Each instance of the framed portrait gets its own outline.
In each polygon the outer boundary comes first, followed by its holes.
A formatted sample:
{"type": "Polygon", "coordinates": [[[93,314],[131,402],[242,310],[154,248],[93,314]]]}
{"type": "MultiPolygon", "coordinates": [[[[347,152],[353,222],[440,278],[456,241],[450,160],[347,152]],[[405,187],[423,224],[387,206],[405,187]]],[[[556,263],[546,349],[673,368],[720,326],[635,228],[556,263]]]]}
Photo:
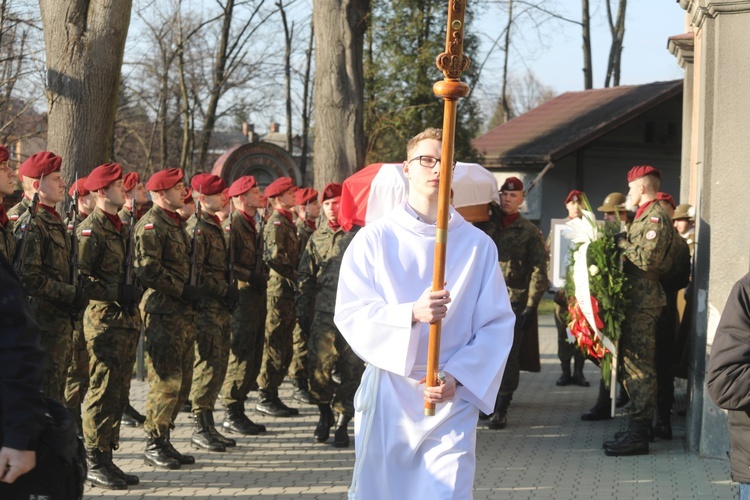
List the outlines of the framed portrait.
{"type": "Polygon", "coordinates": [[[570,255],[570,250],[572,246],[571,236],[571,229],[566,225],[567,219],[552,219],[550,224],[551,230],[550,259],[549,274],[548,278],[551,284],[551,288],[556,291],[564,287],[565,281],[570,255]]]}

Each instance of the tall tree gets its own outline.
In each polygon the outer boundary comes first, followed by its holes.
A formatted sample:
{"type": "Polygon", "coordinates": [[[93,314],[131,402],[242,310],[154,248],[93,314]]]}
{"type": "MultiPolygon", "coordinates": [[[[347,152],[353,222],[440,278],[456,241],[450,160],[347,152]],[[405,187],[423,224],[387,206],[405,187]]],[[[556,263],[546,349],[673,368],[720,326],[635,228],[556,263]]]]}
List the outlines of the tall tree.
{"type": "Polygon", "coordinates": [[[293,149],[292,136],[292,107],[291,84],[291,65],[292,45],[294,33],[294,22],[289,27],[286,14],[282,0],[279,0],[276,4],[280,12],[284,33],[285,44],[284,59],[284,74],[286,125],[286,149],[291,154],[293,149]]]}
{"type": "Polygon", "coordinates": [[[604,87],[610,87],[610,80],[614,86],[618,86],[620,82],[621,56],[622,52],[625,28],[625,19],[627,4],[627,0],[619,0],[616,18],[613,18],[611,4],[611,0],[605,0],[608,22],[612,38],[604,87]]]}
{"type": "Polygon", "coordinates": [[[589,4],[589,0],[582,0],[582,27],[583,57],[584,89],[593,89],[593,75],[592,60],[591,37],[591,24],[589,4]]]}
{"type": "Polygon", "coordinates": [[[306,57],[303,81],[303,91],[302,122],[302,142],[300,164],[300,169],[304,179],[307,173],[307,162],[310,126],[310,110],[311,106],[310,91],[310,77],[313,55],[314,31],[314,25],[311,21],[310,26],[310,33],[308,41],[308,46],[306,52],[306,57]]]}
{"type": "Polygon", "coordinates": [[[315,122],[314,167],[315,186],[321,187],[329,182],[339,182],[363,165],[365,161],[363,48],[370,10],[370,0],[313,0],[313,20],[315,28],[315,61],[314,94],[315,122]]]}
{"type": "Polygon", "coordinates": [[[111,157],[111,143],[125,42],[129,26],[132,0],[39,0],[46,48],[46,95],[48,103],[48,148],[63,157],[63,171],[66,181],[71,182],[74,177],[72,166],[80,169],[79,176],[111,157]]]}

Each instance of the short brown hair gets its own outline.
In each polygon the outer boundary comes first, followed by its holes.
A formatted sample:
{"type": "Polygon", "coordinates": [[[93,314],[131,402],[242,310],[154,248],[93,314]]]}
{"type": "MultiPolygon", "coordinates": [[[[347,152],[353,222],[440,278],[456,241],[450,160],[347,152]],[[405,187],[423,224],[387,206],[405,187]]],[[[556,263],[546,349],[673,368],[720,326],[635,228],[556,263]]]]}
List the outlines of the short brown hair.
{"type": "Polygon", "coordinates": [[[430,139],[440,141],[442,142],[442,129],[434,128],[428,128],[423,131],[419,133],[409,140],[407,146],[406,150],[407,156],[408,161],[410,154],[416,147],[419,142],[430,139]]]}

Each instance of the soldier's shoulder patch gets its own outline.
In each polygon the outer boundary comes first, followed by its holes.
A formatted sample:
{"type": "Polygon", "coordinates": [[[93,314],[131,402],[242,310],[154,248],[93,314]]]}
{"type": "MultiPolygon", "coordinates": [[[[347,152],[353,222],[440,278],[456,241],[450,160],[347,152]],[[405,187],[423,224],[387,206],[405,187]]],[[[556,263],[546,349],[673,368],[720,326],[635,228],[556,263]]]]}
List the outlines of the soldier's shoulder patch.
{"type": "Polygon", "coordinates": [[[202,233],[203,232],[199,229],[197,229],[196,232],[197,235],[201,235],[202,233]]]}
{"type": "Polygon", "coordinates": [[[154,227],[154,223],[146,223],[144,226],[144,230],[153,230],[155,226],[154,227]]]}
{"type": "Polygon", "coordinates": [[[660,221],[659,217],[653,216],[650,217],[650,222],[654,223],[658,223],[660,221]]]}
{"type": "Polygon", "coordinates": [[[656,232],[655,230],[651,230],[646,233],[646,239],[649,240],[653,240],[656,236],[656,232]]]}
{"type": "Polygon", "coordinates": [[[20,231],[23,232],[25,232],[27,226],[26,224],[22,224],[20,227],[20,231]]]}
{"type": "Polygon", "coordinates": [[[14,214],[9,216],[9,220],[14,222],[18,220],[20,216],[18,214],[14,214]]]}
{"type": "Polygon", "coordinates": [[[91,236],[92,232],[92,229],[83,229],[81,232],[82,236],[91,236]]]}
{"type": "Polygon", "coordinates": [[[68,223],[67,228],[68,230],[72,230],[73,229],[73,225],[72,223],[68,223]]]}
{"type": "Polygon", "coordinates": [[[275,220],[273,222],[274,227],[275,226],[279,226],[281,225],[281,221],[275,220]]]}
{"type": "Polygon", "coordinates": [[[124,226],[128,226],[130,225],[129,221],[125,220],[121,220],[122,225],[124,226]]]}
{"type": "Polygon", "coordinates": [[[227,225],[224,229],[225,232],[230,232],[231,230],[231,226],[227,225]]]}

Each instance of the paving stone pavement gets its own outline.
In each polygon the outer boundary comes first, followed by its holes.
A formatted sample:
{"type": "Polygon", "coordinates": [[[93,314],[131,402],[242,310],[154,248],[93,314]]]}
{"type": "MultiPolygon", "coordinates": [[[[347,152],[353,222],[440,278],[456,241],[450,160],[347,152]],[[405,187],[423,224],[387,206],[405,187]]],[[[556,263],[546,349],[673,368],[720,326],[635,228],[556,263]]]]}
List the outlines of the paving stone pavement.
{"type": "MultiPolygon", "coordinates": [[[[477,465],[474,499],[651,499],[725,499],[737,497],[737,485],[729,480],[729,465],[726,461],[702,459],[687,449],[684,439],[684,419],[677,417],[673,420],[675,437],[672,441],[656,440],[649,456],[613,458],[604,456],[601,443],[626,426],[626,417],[620,413],[615,419],[602,422],[584,422],[578,417],[595,403],[599,370],[587,361],[585,371],[592,387],[557,387],[555,383],[560,371],[556,351],[556,333],[551,315],[540,317],[540,343],[542,369],[540,373],[524,373],[509,412],[509,427],[499,431],[490,430],[480,421],[477,437],[477,465]]],[[[145,439],[142,429],[123,428],[121,448],[115,454],[115,460],[124,471],[139,475],[141,483],[124,492],[88,487],[84,498],[158,499],[163,498],[219,499],[238,498],[269,500],[274,499],[345,499],[354,461],[353,447],[347,450],[334,449],[330,444],[313,444],[312,435],[317,418],[317,409],[310,405],[298,405],[301,415],[291,418],[272,418],[255,414],[249,400],[247,406],[252,419],[268,426],[268,432],[261,436],[236,437],[239,445],[226,453],[212,453],[194,450],[190,445],[191,423],[186,414],[179,415],[172,440],[178,449],[196,455],[197,464],[173,471],[157,470],[143,464],[142,455],[145,439]]],[[[130,400],[138,410],[143,410],[147,387],[146,382],[134,381],[130,400]]],[[[291,386],[286,382],[281,391],[282,400],[291,403],[291,386]]],[[[686,399],[684,391],[677,391],[678,406],[684,407],[686,399]]],[[[216,421],[221,422],[224,413],[217,410],[216,421]]]]}

